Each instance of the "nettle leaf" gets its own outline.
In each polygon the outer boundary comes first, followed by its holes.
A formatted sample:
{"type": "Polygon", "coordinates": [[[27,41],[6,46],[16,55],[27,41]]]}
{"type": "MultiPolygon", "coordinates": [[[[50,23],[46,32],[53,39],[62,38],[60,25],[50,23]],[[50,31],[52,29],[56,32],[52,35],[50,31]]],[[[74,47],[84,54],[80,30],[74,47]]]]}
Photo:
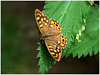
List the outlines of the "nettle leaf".
{"type": "Polygon", "coordinates": [[[66,48],[64,49],[62,53],[62,57],[66,55],[67,48],[70,48],[71,43],[74,41],[74,36],[76,36],[76,35],[81,28],[83,23],[83,19],[87,19],[86,18],[89,12],[90,6],[89,2],[87,1],[49,1],[45,2],[47,3],[44,7],[45,10],[42,12],[46,14],[49,19],[54,19],[60,23],[62,27],[62,32],[65,36],[66,35],[68,43],[66,48]]]}
{"type": "MultiPolygon", "coordinates": [[[[97,44],[96,43],[95,41],[95,45],[91,44],[94,43],[90,39],[94,34],[93,30],[89,31],[91,30],[88,30],[88,26],[90,26],[90,22],[92,25],[92,23],[91,19],[89,23],[89,11],[91,14],[90,9],[91,6],[88,1],[45,1],[46,5],[44,7],[43,13],[46,14],[49,19],[54,19],[60,23],[62,27],[62,34],[64,34],[67,38],[68,43],[65,49],[63,50],[62,51],[62,57],[67,56],[69,56],[72,52],[73,56],[79,55],[79,58],[83,53],[86,56],[89,52],[91,56],[92,54],[91,48],[93,47],[94,50],[98,48],[97,44]],[[85,30],[82,32],[81,33],[82,35],[78,37],[77,41],[76,38],[77,34],[79,34],[79,30],[82,30],[82,26],[84,28],[85,26],[85,30]],[[89,37],[89,35],[91,31],[92,31],[93,35],[91,34],[90,38],[85,36],[87,35],[85,34],[86,32],[89,37]],[[89,44],[88,47],[84,45],[86,45],[86,44],[87,43],[89,43],[89,44]],[[83,49],[84,47],[86,47],[84,51],[83,49]],[[81,42],[79,42],[80,40],[78,39],[81,39],[81,42]],[[78,47],[78,44],[82,44],[80,45],[78,47]],[[91,41],[92,43],[90,43],[89,42],[91,41]],[[82,48],[80,51],[81,46],[82,48]],[[86,39],[85,41],[84,39],[85,39],[86,39]],[[83,39],[84,41],[83,43],[83,39]],[[84,46],[82,46],[83,44],[84,46]]],[[[43,43],[40,41],[38,42],[39,46],[38,48],[39,52],[37,56],[37,57],[41,57],[40,58],[38,65],[40,66],[39,69],[40,73],[45,73],[45,71],[47,72],[52,65],[52,64],[56,62],[51,56],[48,51],[45,45],[45,43],[43,43]]],[[[99,50],[95,51],[95,52],[99,52],[97,51],[99,50]]],[[[92,7],[91,9],[93,9],[92,7]]],[[[92,13],[91,15],[93,15],[92,13]]],[[[94,35],[96,36],[96,34],[94,35]]],[[[98,37],[94,37],[96,38],[98,37]]]]}
{"type": "Polygon", "coordinates": [[[67,57],[70,53],[71,55],[72,53],[74,58],[77,54],[79,59],[83,54],[84,56],[85,57],[88,53],[91,57],[93,54],[97,54],[99,51],[99,7],[97,4],[95,7],[91,7],[90,12],[86,21],[85,30],[82,32],[80,37],[79,37],[81,41],[82,42],[78,42],[76,39],[75,42],[70,46],[72,47],[68,49],[66,53],[67,57]]]}
{"type": "Polygon", "coordinates": [[[38,65],[41,67],[39,67],[39,71],[40,73],[44,73],[48,71],[49,69],[50,67],[51,69],[52,64],[56,62],[55,61],[51,56],[48,51],[44,43],[41,43],[43,42],[39,40],[38,43],[39,46],[38,46],[37,50],[39,50],[37,57],[41,57],[40,58],[38,65]]]}

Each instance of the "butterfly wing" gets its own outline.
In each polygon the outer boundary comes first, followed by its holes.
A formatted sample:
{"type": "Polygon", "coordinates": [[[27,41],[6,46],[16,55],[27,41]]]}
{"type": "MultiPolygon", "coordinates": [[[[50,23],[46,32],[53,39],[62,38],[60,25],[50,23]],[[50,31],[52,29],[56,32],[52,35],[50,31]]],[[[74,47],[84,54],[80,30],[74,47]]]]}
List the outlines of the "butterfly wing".
{"type": "Polygon", "coordinates": [[[66,37],[62,34],[59,34],[55,36],[52,36],[45,38],[45,43],[49,52],[53,58],[57,61],[60,61],[61,55],[62,50],[61,52],[62,48],[64,48],[66,45],[67,41],[66,37]]]}
{"type": "Polygon", "coordinates": [[[56,21],[52,19],[50,20],[49,21],[48,30],[48,34],[51,35],[56,35],[60,33],[61,33],[62,29],[61,25],[56,21]]]}
{"type": "Polygon", "coordinates": [[[56,34],[61,33],[62,29],[62,28],[58,22],[52,19],[53,20],[49,20],[46,16],[46,15],[42,13],[39,9],[36,9],[35,12],[35,16],[37,24],[42,35],[45,36],[55,35],[56,34]]]}
{"type": "Polygon", "coordinates": [[[35,17],[38,27],[40,31],[43,36],[46,36],[46,34],[48,30],[49,19],[47,18],[45,14],[44,14],[38,9],[36,9],[35,12],[35,17]]]}

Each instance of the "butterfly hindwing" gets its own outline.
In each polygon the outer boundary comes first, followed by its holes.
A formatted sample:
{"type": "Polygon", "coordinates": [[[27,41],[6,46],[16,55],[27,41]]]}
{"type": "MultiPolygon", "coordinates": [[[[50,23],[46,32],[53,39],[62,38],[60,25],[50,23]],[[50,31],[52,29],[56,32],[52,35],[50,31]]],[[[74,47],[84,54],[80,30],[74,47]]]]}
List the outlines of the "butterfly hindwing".
{"type": "Polygon", "coordinates": [[[61,52],[63,51],[61,51],[63,47],[64,48],[67,42],[66,43],[66,39],[64,35],[62,34],[57,34],[59,35],[47,37],[45,40],[45,43],[49,52],[53,58],[57,61],[60,61],[61,56],[61,52]]]}
{"type": "Polygon", "coordinates": [[[56,61],[60,61],[61,55],[61,47],[60,49],[59,45],[56,45],[58,44],[52,41],[49,41],[49,39],[44,41],[46,42],[45,43],[48,50],[50,54],[56,61]]]}

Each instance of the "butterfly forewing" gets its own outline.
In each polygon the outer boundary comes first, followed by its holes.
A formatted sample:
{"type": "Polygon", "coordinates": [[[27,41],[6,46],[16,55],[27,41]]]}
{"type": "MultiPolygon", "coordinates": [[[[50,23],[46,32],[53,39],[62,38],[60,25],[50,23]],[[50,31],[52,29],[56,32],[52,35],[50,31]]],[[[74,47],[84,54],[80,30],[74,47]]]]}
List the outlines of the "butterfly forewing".
{"type": "Polygon", "coordinates": [[[50,35],[56,35],[60,33],[61,33],[62,29],[61,25],[56,21],[52,19],[53,20],[49,20],[48,30],[49,28],[48,33],[50,35]]]}
{"type": "Polygon", "coordinates": [[[35,18],[37,22],[37,24],[41,33],[43,36],[47,36],[48,27],[49,21],[50,20],[46,17],[47,16],[40,11],[41,10],[36,9],[35,12],[35,18]]]}
{"type": "Polygon", "coordinates": [[[61,25],[56,21],[52,19],[51,20],[47,18],[45,14],[43,14],[40,10],[36,9],[35,12],[35,17],[40,31],[43,36],[46,36],[55,35],[59,33],[61,33],[62,29],[61,25]]]}

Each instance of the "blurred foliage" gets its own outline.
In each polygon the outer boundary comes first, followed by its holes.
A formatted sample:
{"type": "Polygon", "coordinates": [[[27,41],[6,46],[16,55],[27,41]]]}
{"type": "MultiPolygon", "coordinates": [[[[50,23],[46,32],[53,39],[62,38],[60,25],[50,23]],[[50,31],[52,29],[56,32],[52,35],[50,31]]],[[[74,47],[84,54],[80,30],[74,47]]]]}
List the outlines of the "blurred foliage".
{"type": "Polygon", "coordinates": [[[35,58],[37,45],[36,43],[38,38],[38,35],[35,22],[34,15],[33,16],[34,10],[38,7],[39,9],[43,9],[42,8],[44,4],[44,2],[42,1],[38,2],[40,1],[24,2],[26,1],[21,2],[23,1],[2,1],[1,4],[1,73],[4,74],[16,74],[20,73],[21,74],[25,73],[27,74],[31,73],[30,74],[34,73],[38,73],[38,68],[37,63],[38,59],[35,58]]]}
{"type": "MultiPolygon", "coordinates": [[[[1,61],[2,65],[1,68],[6,69],[9,67],[12,68],[19,66],[17,64],[19,62],[16,62],[18,59],[17,57],[19,53],[18,48],[19,50],[19,46],[20,44],[19,43],[20,39],[19,41],[18,36],[19,22],[18,17],[14,16],[15,15],[10,15],[2,14],[1,17],[1,36],[2,34],[1,39],[1,49],[2,51],[1,52],[2,56],[1,54],[2,63],[1,61]],[[13,63],[14,59],[16,64],[16,65],[13,65],[13,63]],[[8,62],[3,62],[6,61],[8,62]],[[8,65],[5,65],[6,64],[8,65]],[[14,66],[11,66],[12,65],[14,66]]],[[[6,73],[5,71],[4,73],[6,73]]]]}
{"type": "MultiPolygon", "coordinates": [[[[75,1],[77,2],[73,1],[57,1],[59,2],[53,1],[46,1],[46,5],[44,7],[43,13],[46,14],[49,19],[54,19],[60,23],[62,27],[62,32],[65,36],[66,35],[68,43],[66,48],[62,51],[62,57],[66,56],[70,56],[68,55],[73,54],[74,58],[77,54],[79,58],[83,55],[86,56],[89,52],[90,56],[93,54],[93,50],[95,54],[96,53],[99,51],[98,46],[99,42],[98,41],[99,34],[98,33],[99,27],[98,14],[99,10],[98,12],[98,6],[94,7],[91,6],[88,1],[75,1]],[[95,39],[97,40],[94,40],[95,39]]],[[[49,58],[50,57],[45,55],[47,55],[47,52],[45,52],[47,49],[45,45],[44,47],[44,44],[40,41],[38,42],[40,46],[39,45],[38,50],[40,50],[37,56],[41,58],[40,59],[38,65],[40,66],[39,69],[40,73],[45,73],[45,71],[47,72],[48,70],[54,62],[54,60],[51,60],[52,58],[53,57],[49,58]]],[[[49,51],[48,54],[49,56],[49,51]]]]}
{"type": "Polygon", "coordinates": [[[20,17],[15,14],[10,14],[2,13],[1,16],[1,61],[2,67],[1,65],[2,71],[1,71],[3,74],[6,73],[4,74],[9,73],[28,73],[32,71],[30,68],[31,68],[31,67],[28,69],[27,69],[29,65],[29,64],[33,64],[31,66],[37,65],[36,64],[37,61],[34,60],[34,62],[30,61],[30,57],[32,57],[33,60],[35,58],[29,55],[34,55],[30,53],[33,53],[30,51],[33,46],[32,47],[31,42],[29,43],[31,44],[25,43],[31,40],[28,40],[28,38],[30,37],[26,36],[27,34],[27,32],[25,36],[24,34],[23,36],[23,32],[25,31],[22,30],[21,27],[22,25],[20,17]],[[28,47],[28,46],[30,45],[30,47],[28,47]],[[21,31],[22,31],[23,31],[22,33],[21,31]]]}

